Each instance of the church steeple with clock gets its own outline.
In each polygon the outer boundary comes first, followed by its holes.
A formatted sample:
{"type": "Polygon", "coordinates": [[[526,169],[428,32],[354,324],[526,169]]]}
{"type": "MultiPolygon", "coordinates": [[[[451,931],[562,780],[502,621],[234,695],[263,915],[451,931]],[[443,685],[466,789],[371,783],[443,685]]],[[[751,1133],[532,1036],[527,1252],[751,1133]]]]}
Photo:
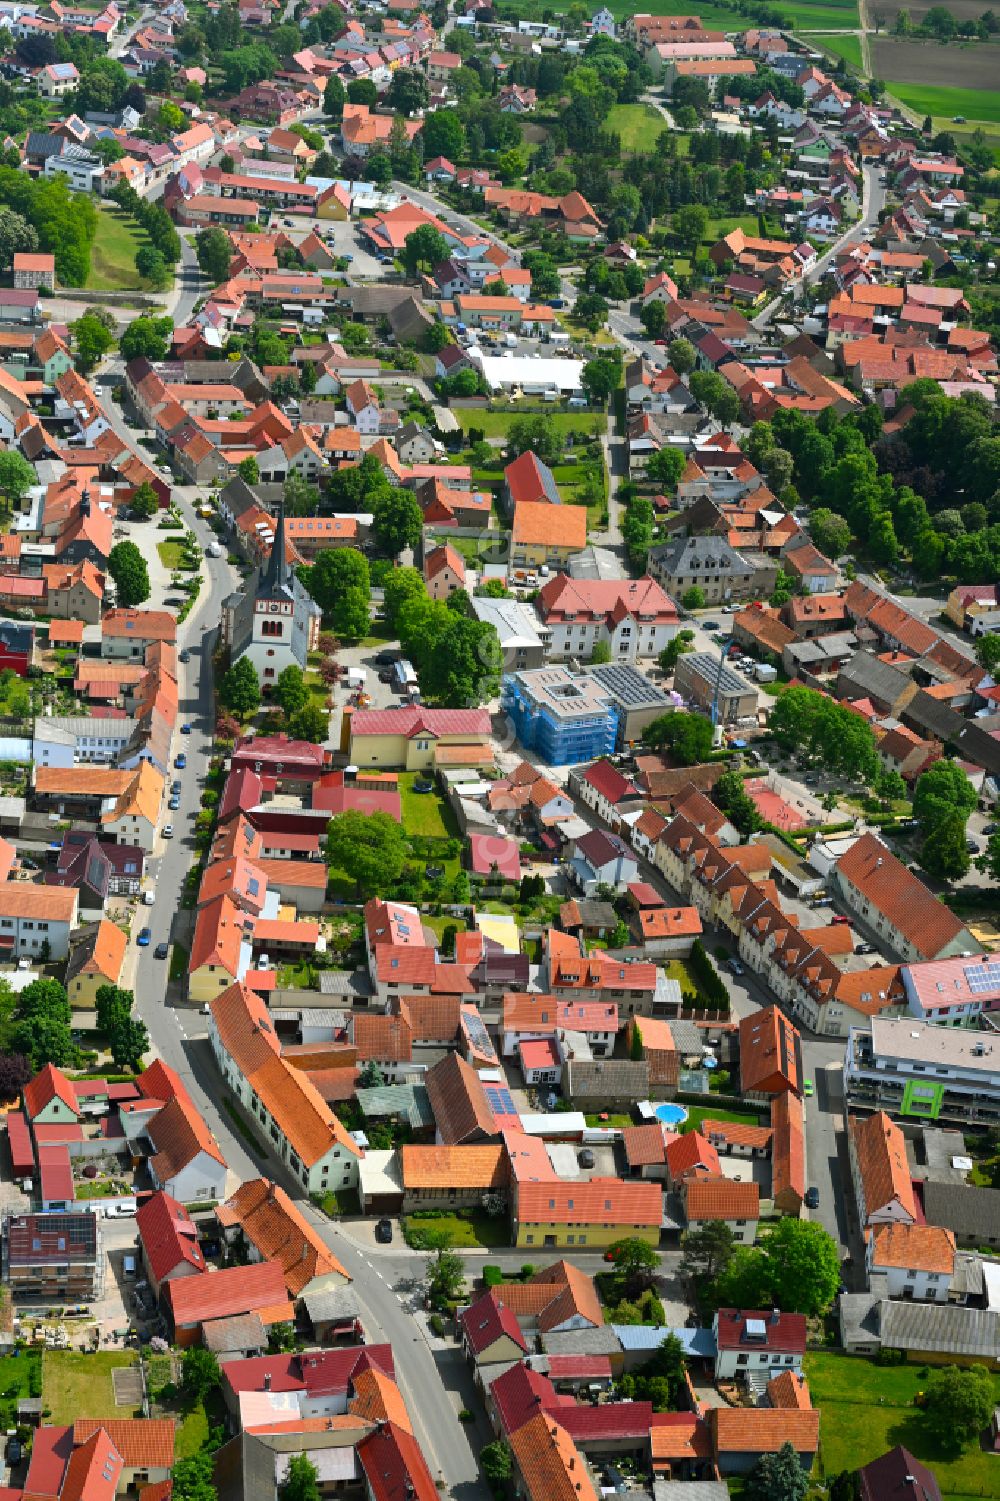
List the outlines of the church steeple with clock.
{"type": "Polygon", "coordinates": [[[265,566],[259,570],[248,589],[224,602],[224,613],[229,616],[230,636],[230,659],[234,663],[247,655],[252,662],[262,686],[275,682],[286,666],[294,665],[305,670],[309,651],[317,645],[321,613],[288,563],[284,503],[283,498],[279,504],[272,547],[265,566]]]}

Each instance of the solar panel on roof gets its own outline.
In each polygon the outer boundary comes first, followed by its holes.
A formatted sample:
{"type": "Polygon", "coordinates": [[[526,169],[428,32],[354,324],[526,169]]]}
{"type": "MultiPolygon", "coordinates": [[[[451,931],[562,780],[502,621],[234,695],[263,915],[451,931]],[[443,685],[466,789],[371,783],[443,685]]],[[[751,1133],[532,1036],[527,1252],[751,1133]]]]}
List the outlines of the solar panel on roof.
{"type": "Polygon", "coordinates": [[[966,967],[964,973],[970,992],[974,995],[980,995],[1000,987],[1000,962],[993,961],[979,965],[966,967]]]}

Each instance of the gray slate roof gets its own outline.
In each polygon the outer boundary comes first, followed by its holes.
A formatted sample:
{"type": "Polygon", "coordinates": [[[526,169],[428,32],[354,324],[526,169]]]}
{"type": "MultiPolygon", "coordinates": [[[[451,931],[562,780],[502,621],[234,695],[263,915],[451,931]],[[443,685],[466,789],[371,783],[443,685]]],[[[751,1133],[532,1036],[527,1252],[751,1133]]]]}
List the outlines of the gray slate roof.
{"type": "Polygon", "coordinates": [[[923,1190],[925,1214],[928,1223],[953,1230],[958,1238],[975,1240],[1000,1237],[1000,1190],[931,1181],[926,1181],[923,1190]]]}
{"type": "Polygon", "coordinates": [[[353,972],[341,970],[321,970],[319,974],[319,988],[322,995],[327,996],[368,998],[371,993],[371,984],[366,970],[360,969],[353,972]]]}
{"type": "Polygon", "coordinates": [[[706,535],[707,536],[684,537],[651,549],[649,556],[657,571],[665,575],[686,574],[699,570],[714,570],[721,574],[748,575],[753,571],[744,558],[722,536],[706,535]]]}
{"type": "Polygon", "coordinates": [[[619,1355],[622,1347],[613,1327],[606,1325],[597,1327],[542,1334],[541,1339],[543,1350],[550,1355],[619,1355]]]}

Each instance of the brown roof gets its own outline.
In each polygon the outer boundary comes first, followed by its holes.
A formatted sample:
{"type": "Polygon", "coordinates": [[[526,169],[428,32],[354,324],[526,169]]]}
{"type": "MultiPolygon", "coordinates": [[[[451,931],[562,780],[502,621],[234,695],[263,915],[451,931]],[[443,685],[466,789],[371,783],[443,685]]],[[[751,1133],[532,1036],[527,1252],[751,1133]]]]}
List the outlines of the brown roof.
{"type": "Polygon", "coordinates": [[[458,1053],[451,1053],[434,1065],[426,1074],[424,1080],[440,1138],[445,1143],[458,1144],[477,1134],[492,1136],[496,1134],[495,1122],[481,1082],[475,1070],[458,1053]]]}
{"type": "Polygon", "coordinates": [[[666,1160],[666,1147],[663,1131],[657,1122],[644,1125],[629,1127],[623,1131],[622,1136],[627,1162],[630,1167],[665,1164],[666,1160]]]}
{"type": "Polygon", "coordinates": [[[819,1441],[819,1412],[815,1410],[803,1411],[768,1408],[717,1408],[709,1411],[708,1418],[716,1456],[729,1453],[757,1454],[777,1452],[788,1441],[801,1454],[815,1454],[819,1441]]]}
{"type": "Polygon", "coordinates": [[[956,1245],[954,1233],[950,1230],[926,1224],[881,1224],[873,1228],[872,1268],[891,1267],[950,1275],[954,1272],[956,1245]]]}
{"type": "Polygon", "coordinates": [[[401,1149],[402,1181],[405,1189],[501,1189],[507,1186],[507,1168],[506,1153],[503,1145],[456,1145],[404,1144],[401,1149]]]}
{"type": "Polygon", "coordinates": [[[392,1422],[407,1433],[412,1434],[412,1425],[404,1401],[397,1385],[385,1372],[371,1366],[365,1370],[359,1371],[352,1379],[354,1394],[349,1403],[349,1413],[373,1424],[392,1422]]]}
{"type": "Polygon", "coordinates": [[[175,1095],[148,1123],[146,1128],[156,1150],[150,1164],[158,1183],[163,1184],[173,1178],[203,1152],[226,1168],[225,1160],[210,1130],[189,1098],[184,1095],[175,1095]]]}
{"type": "Polygon", "coordinates": [[[107,767],[81,765],[67,768],[36,766],[34,773],[34,788],[39,795],[72,796],[119,797],[131,783],[133,772],[107,767]]]}
{"type": "Polygon", "coordinates": [[[850,1119],[850,1129],[864,1195],[866,1219],[896,1201],[912,1220],[917,1220],[917,1207],[905,1149],[905,1141],[900,1127],[882,1111],[869,1117],[850,1119]]]}
{"type": "Polygon", "coordinates": [[[919,956],[925,959],[934,959],[963,932],[963,923],[903,864],[871,833],[864,833],[837,863],[838,874],[856,888],[887,921],[913,945],[919,956]]]}
{"type": "Polygon", "coordinates": [[[45,921],[71,923],[77,911],[79,895],[76,888],[38,885],[24,882],[5,881],[0,883],[0,914],[8,918],[39,919],[45,921]]]}
{"type": "Polygon", "coordinates": [[[284,1269],[286,1287],[290,1297],[297,1297],[314,1279],[333,1275],[345,1281],[351,1280],[349,1274],[292,1202],[284,1190],[264,1177],[245,1182],[217,1213],[220,1222],[226,1225],[238,1225],[263,1258],[280,1261],[284,1269]]]}
{"type": "Polygon", "coordinates": [[[176,1425],[173,1420],[156,1419],[77,1418],[73,1426],[73,1441],[75,1445],[82,1443],[103,1428],[128,1468],[147,1469],[172,1468],[174,1461],[174,1441],[176,1425]]]}
{"type": "Polygon", "coordinates": [[[718,1178],[690,1178],[686,1183],[685,1196],[687,1216],[690,1222],[709,1220],[756,1220],[759,1216],[759,1186],[754,1182],[740,1182],[722,1177],[718,1178]]]}
{"type": "Polygon", "coordinates": [[[767,1383],[767,1392],[772,1408],[781,1409],[809,1411],[812,1407],[807,1381],[804,1375],[793,1370],[785,1370],[767,1383]]]}
{"type": "Polygon", "coordinates": [[[800,1037],[797,1030],[776,1005],[752,1013],[740,1020],[740,1085],[742,1093],[780,1093],[787,1088],[801,1094],[802,1083],[800,1037]]]}
{"type": "Polygon", "coordinates": [[[574,1441],[553,1417],[541,1412],[510,1436],[508,1440],[529,1501],[597,1501],[597,1494],[587,1469],[574,1441]]]}

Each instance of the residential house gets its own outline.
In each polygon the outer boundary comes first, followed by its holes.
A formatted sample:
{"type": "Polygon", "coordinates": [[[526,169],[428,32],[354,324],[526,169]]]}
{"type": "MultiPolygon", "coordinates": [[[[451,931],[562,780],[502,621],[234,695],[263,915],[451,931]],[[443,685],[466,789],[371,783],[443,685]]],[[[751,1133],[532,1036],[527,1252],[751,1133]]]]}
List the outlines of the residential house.
{"type": "Polygon", "coordinates": [[[536,609],[551,633],[550,657],[590,657],[598,644],[609,647],[612,663],[655,657],[671,642],[680,624],[676,606],[657,582],[647,576],[638,580],[575,580],[562,573],[546,581],[538,596],[536,609]]]}
{"type": "Polygon", "coordinates": [[[853,1182],[860,1220],[863,1227],[898,1224],[909,1225],[917,1223],[918,1211],[902,1130],[884,1112],[880,1111],[866,1117],[849,1117],[848,1144],[853,1182]]]}
{"type": "Polygon", "coordinates": [[[353,712],[350,721],[350,760],[357,766],[399,767],[409,770],[427,770],[437,766],[492,765],[493,752],[490,746],[490,718],[487,710],[442,710],[408,706],[396,709],[353,712]]]}
{"type": "Polygon", "coordinates": [[[926,1224],[884,1223],[875,1225],[866,1236],[865,1258],[868,1277],[884,1277],[889,1297],[943,1303],[948,1302],[955,1267],[956,1251],[955,1235],[950,1230],[926,1224]]]}
{"type": "Polygon", "coordinates": [[[104,985],[118,986],[122,978],[122,970],[129,938],[118,925],[102,918],[80,930],[71,938],[71,949],[64,982],[71,1005],[78,1009],[91,1009],[95,1007],[97,991],[104,985]]]}
{"type": "Polygon", "coordinates": [[[198,1239],[198,1228],[187,1209],[167,1192],[157,1191],[140,1205],[136,1217],[136,1224],[142,1256],[143,1271],[157,1299],[164,1285],[172,1279],[204,1274],[208,1269],[198,1239]]]}
{"type": "Polygon", "coordinates": [[[86,1211],[65,1213],[12,1214],[7,1217],[3,1229],[3,1254],[5,1278],[10,1293],[16,1300],[35,1299],[61,1303],[94,1300],[102,1293],[105,1254],[102,1244],[101,1217],[86,1211]]]}
{"type": "Polygon", "coordinates": [[[587,507],[576,505],[555,506],[549,502],[517,502],[514,507],[511,531],[511,566],[515,569],[540,569],[544,567],[554,571],[565,567],[571,556],[586,545],[587,523],[587,507]]]}
{"type": "Polygon", "coordinates": [[[37,961],[48,959],[59,961],[67,958],[71,932],[78,921],[79,894],[75,889],[8,881],[0,882],[0,942],[12,958],[28,957],[37,961]]]}
{"type": "Polygon", "coordinates": [[[721,1176],[695,1175],[687,1178],[682,1187],[682,1197],[688,1224],[691,1229],[697,1229],[709,1221],[720,1221],[726,1224],[735,1243],[748,1245],[755,1242],[759,1217],[759,1186],[755,1181],[742,1182],[721,1176]]]}
{"type": "Polygon", "coordinates": [[[967,926],[944,905],[873,833],[865,833],[835,862],[833,880],[850,911],[857,915],[902,958],[909,961],[947,958],[965,951],[976,952],[979,946],[967,926]]]}
{"type": "Polygon", "coordinates": [[[581,1247],[602,1250],[624,1235],[634,1236],[658,1246],[663,1212],[661,1188],[655,1183],[595,1177],[587,1181],[521,1182],[517,1186],[512,1214],[515,1244],[520,1248],[531,1246],[536,1249],[581,1247]]]}
{"type": "Polygon", "coordinates": [[[716,1342],[715,1377],[717,1381],[744,1378],[751,1373],[771,1376],[785,1369],[802,1373],[806,1346],[806,1319],[800,1314],[771,1311],[745,1311],[729,1308],[718,1309],[713,1321],[713,1330],[716,1342]]]}

